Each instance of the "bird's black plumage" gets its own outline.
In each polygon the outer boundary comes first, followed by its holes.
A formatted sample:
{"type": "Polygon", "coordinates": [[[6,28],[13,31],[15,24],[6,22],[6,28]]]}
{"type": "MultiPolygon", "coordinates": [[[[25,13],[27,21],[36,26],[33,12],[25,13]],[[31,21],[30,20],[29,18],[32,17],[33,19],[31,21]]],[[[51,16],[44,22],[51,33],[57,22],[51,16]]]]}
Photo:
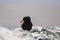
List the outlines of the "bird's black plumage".
{"type": "Polygon", "coordinates": [[[31,21],[31,18],[28,16],[24,17],[23,18],[24,22],[21,26],[23,30],[27,30],[30,31],[31,30],[33,25],[31,21]]]}

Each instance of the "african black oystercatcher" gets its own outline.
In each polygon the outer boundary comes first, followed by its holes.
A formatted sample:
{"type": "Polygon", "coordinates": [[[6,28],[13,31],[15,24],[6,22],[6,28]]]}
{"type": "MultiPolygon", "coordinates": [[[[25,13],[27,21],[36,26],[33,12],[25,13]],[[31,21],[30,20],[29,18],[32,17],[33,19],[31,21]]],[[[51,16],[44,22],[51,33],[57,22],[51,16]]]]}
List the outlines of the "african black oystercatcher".
{"type": "Polygon", "coordinates": [[[31,30],[33,25],[31,21],[31,18],[28,16],[24,17],[23,17],[22,21],[20,21],[20,23],[23,22],[21,26],[24,31],[26,30],[29,31],[31,30]]]}

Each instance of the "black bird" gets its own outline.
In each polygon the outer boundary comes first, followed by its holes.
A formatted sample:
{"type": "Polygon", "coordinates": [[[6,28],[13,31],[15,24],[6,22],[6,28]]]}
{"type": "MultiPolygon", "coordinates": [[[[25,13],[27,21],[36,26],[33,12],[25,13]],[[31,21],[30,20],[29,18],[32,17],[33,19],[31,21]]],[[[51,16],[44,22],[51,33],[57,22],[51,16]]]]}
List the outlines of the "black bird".
{"type": "Polygon", "coordinates": [[[23,30],[31,31],[29,30],[31,30],[33,25],[31,21],[31,18],[28,16],[22,18],[24,19],[19,23],[23,22],[21,26],[23,30]]]}

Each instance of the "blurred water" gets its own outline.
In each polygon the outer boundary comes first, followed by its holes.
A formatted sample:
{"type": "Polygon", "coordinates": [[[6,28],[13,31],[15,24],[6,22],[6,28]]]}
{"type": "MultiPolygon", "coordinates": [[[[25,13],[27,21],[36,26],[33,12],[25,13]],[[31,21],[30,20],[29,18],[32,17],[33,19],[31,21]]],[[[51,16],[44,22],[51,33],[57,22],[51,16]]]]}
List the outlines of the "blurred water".
{"type": "Polygon", "coordinates": [[[22,28],[16,28],[16,29],[12,29],[12,30],[10,30],[6,28],[3,28],[2,26],[0,26],[0,40],[39,40],[41,38],[44,39],[46,38],[50,40],[55,40],[55,39],[58,40],[57,38],[57,36],[55,37],[53,35],[55,35],[55,33],[58,35],[59,35],[58,37],[60,37],[60,33],[55,31],[55,32],[52,32],[51,28],[49,31],[48,28],[46,30],[48,30],[49,32],[43,32],[43,31],[41,31],[44,27],[41,26],[34,26],[31,31],[35,31],[35,32],[28,32],[28,31],[23,31],[22,28]],[[36,29],[37,31],[35,31],[36,29]],[[41,31],[41,34],[40,31],[41,31]],[[36,27],[38,27],[36,28],[36,27]],[[48,33],[48,35],[47,34],[48,33]],[[48,35],[50,35],[48,36],[48,35]],[[53,39],[53,38],[55,38],[53,39]],[[36,38],[35,38],[36,37],[36,38]]]}

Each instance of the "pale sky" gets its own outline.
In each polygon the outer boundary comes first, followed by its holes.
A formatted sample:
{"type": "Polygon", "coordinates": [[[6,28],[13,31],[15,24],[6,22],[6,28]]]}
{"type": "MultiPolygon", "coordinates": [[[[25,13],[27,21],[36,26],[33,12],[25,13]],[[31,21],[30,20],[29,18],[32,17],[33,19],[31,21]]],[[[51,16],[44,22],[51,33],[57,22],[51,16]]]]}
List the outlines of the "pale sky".
{"type": "Polygon", "coordinates": [[[60,3],[60,0],[0,0],[0,4],[30,4],[28,3],[32,4],[36,4],[39,3],[37,4],[46,3],[60,3]]]}
{"type": "Polygon", "coordinates": [[[21,26],[20,25],[19,23],[20,19],[24,17],[25,16],[30,16],[32,19],[33,26],[34,25],[42,26],[40,25],[47,26],[56,26],[56,25],[60,26],[60,0],[0,0],[0,26],[2,26],[6,27],[10,29],[17,27],[21,26]]]}

